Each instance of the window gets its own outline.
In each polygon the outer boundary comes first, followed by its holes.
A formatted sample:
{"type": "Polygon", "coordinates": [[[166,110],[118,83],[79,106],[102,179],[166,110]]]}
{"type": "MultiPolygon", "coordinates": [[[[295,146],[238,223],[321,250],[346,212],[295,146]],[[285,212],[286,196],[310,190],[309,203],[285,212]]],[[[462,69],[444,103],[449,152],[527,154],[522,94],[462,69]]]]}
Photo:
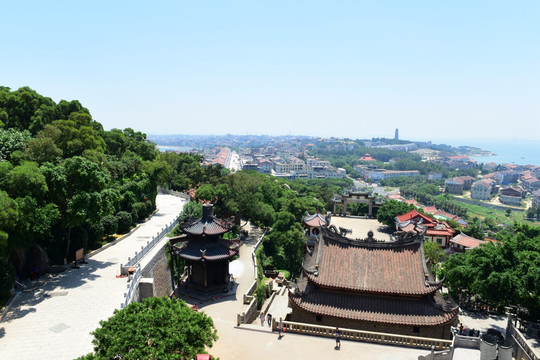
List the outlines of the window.
{"type": "Polygon", "coordinates": [[[316,322],[322,322],[322,316],[320,315],[316,315],[316,322]]]}
{"type": "Polygon", "coordinates": [[[413,333],[414,333],[418,334],[420,331],[419,327],[418,326],[414,326],[416,327],[413,327],[413,333]]]}

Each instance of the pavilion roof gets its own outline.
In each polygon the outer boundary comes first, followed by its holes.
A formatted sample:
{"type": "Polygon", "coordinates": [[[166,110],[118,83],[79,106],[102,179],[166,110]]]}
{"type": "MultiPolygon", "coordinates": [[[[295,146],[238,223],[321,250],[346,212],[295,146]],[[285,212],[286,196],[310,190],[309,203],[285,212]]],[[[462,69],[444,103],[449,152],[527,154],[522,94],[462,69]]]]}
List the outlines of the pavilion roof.
{"type": "Polygon", "coordinates": [[[175,250],[176,254],[185,259],[196,261],[204,259],[208,261],[216,261],[230,258],[239,253],[238,252],[239,243],[235,241],[220,240],[219,242],[210,242],[200,239],[191,239],[188,241],[182,242],[175,245],[175,250]]]}
{"type": "Polygon", "coordinates": [[[326,226],[327,222],[324,216],[322,215],[317,211],[318,212],[310,216],[310,214],[306,212],[306,214],[303,219],[303,223],[307,226],[314,227],[319,227],[326,226]]]}
{"type": "Polygon", "coordinates": [[[203,215],[201,218],[193,220],[189,220],[181,224],[180,226],[183,232],[188,233],[194,235],[219,235],[229,231],[232,227],[232,223],[228,221],[216,218],[212,215],[213,209],[211,204],[204,204],[203,207],[203,215]]]}

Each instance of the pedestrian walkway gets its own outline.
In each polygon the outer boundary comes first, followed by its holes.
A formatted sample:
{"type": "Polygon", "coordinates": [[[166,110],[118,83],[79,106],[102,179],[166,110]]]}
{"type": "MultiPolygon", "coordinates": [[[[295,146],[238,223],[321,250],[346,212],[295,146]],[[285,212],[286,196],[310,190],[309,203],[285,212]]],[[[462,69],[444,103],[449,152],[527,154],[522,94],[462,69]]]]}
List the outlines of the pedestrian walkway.
{"type": "Polygon", "coordinates": [[[82,265],[80,269],[72,269],[68,266],[66,271],[52,277],[42,287],[20,293],[12,300],[0,325],[0,359],[4,360],[15,359],[19,360],[30,359],[73,359],[93,351],[91,332],[99,326],[99,321],[111,317],[114,310],[119,308],[124,299],[127,283],[127,278],[116,278],[120,271],[120,264],[125,264],[128,257],[131,257],[154,236],[174,220],[186,202],[177,196],[159,194],[156,199],[158,210],[149,220],[124,239],[87,259],[88,264],[82,265]]]}

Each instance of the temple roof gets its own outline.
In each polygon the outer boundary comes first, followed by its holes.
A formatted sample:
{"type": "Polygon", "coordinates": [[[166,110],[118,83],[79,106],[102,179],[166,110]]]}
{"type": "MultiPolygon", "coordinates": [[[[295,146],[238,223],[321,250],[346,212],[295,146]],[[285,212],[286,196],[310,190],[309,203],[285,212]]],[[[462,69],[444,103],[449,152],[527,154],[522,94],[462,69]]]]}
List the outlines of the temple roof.
{"type": "Polygon", "coordinates": [[[183,232],[188,233],[194,235],[220,235],[230,230],[232,226],[231,222],[219,219],[213,216],[213,206],[210,204],[204,204],[203,207],[203,215],[201,218],[193,220],[189,220],[181,224],[180,226],[183,232]]]}
{"type": "Polygon", "coordinates": [[[353,291],[358,293],[400,295],[417,297],[433,293],[442,286],[442,282],[428,282],[430,274],[425,264],[423,249],[423,243],[421,234],[407,241],[387,243],[376,243],[351,240],[326,229],[322,228],[322,237],[317,241],[312,254],[306,256],[304,263],[304,274],[312,282],[320,287],[353,291]]]}
{"type": "Polygon", "coordinates": [[[191,239],[188,241],[182,242],[175,245],[175,253],[181,257],[189,260],[196,261],[204,259],[210,261],[214,261],[226,259],[238,254],[239,241],[232,241],[220,239],[220,242],[210,242],[200,239],[191,239]]]}
{"type": "Polygon", "coordinates": [[[439,325],[451,322],[455,319],[458,313],[458,308],[444,308],[434,302],[431,298],[415,299],[382,297],[350,293],[345,294],[330,291],[316,290],[312,292],[308,291],[298,296],[290,295],[291,301],[301,308],[312,313],[346,319],[384,323],[417,326],[430,326],[439,325]]]}
{"type": "Polygon", "coordinates": [[[403,222],[411,220],[413,220],[416,222],[420,221],[420,219],[422,219],[425,225],[434,223],[436,221],[431,218],[419,212],[415,209],[414,209],[405,214],[399,215],[396,218],[398,222],[403,222]]]}
{"type": "Polygon", "coordinates": [[[307,211],[306,214],[303,219],[303,223],[307,226],[314,227],[319,227],[326,226],[327,224],[325,217],[318,212],[316,214],[310,215],[307,211]]]}

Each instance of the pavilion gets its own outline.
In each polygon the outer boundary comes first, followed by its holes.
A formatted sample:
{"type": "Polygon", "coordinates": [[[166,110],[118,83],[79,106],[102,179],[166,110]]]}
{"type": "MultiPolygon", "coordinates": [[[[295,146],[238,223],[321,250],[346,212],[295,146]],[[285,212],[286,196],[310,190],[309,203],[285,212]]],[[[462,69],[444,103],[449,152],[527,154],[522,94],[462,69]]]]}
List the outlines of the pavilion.
{"type": "Polygon", "coordinates": [[[181,230],[184,234],[174,246],[174,253],[185,261],[187,272],[187,279],[185,284],[188,288],[204,292],[210,292],[224,290],[228,290],[230,281],[229,262],[234,256],[238,254],[240,242],[239,240],[226,240],[221,236],[232,229],[233,222],[219,219],[213,216],[213,207],[210,203],[203,206],[203,216],[198,219],[186,221],[180,225],[181,230]]]}

